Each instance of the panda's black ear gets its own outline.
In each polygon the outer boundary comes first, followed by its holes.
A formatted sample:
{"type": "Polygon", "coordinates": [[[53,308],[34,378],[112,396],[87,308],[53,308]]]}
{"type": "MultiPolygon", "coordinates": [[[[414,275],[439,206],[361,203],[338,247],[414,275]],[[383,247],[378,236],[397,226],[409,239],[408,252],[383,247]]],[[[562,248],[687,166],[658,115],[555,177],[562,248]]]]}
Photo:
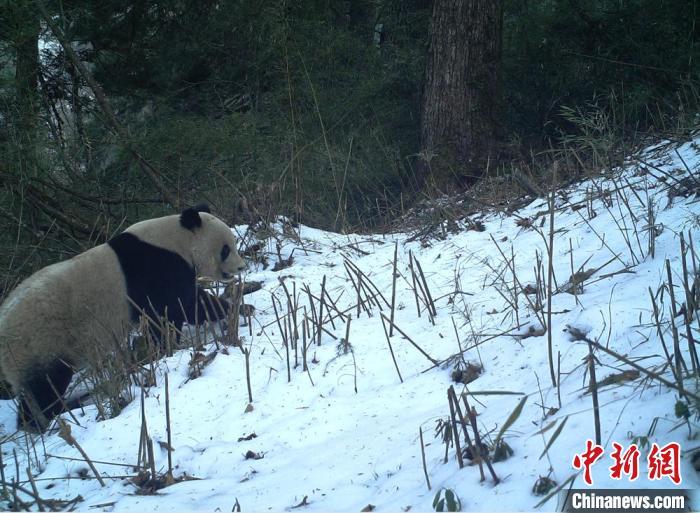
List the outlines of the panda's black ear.
{"type": "Polygon", "coordinates": [[[193,207],[185,209],[181,214],[180,217],[180,223],[183,228],[193,231],[197,228],[202,227],[202,222],[201,218],[199,214],[202,210],[198,210],[198,207],[193,207]]]}
{"type": "Polygon", "coordinates": [[[191,208],[198,212],[212,213],[211,212],[209,205],[205,203],[200,203],[191,208]]]}

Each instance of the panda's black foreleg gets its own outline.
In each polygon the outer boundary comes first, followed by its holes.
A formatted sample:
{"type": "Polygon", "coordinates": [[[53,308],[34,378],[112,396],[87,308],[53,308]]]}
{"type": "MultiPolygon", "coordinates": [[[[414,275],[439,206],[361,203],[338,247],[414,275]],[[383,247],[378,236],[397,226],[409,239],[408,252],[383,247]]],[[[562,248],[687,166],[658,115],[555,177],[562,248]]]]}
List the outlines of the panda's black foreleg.
{"type": "Polygon", "coordinates": [[[230,309],[230,304],[225,300],[198,287],[197,290],[197,301],[196,305],[197,313],[197,319],[200,324],[206,321],[218,321],[226,318],[230,309]]]}
{"type": "Polygon", "coordinates": [[[212,333],[217,340],[225,340],[228,329],[227,323],[231,309],[231,303],[225,298],[218,296],[198,287],[197,291],[196,314],[197,324],[201,325],[206,321],[212,323],[216,323],[212,327],[212,333]],[[218,328],[219,334],[216,334],[218,328]]]}
{"type": "Polygon", "coordinates": [[[148,328],[151,340],[155,348],[162,354],[172,355],[172,351],[176,349],[180,346],[181,333],[183,321],[182,320],[176,319],[170,319],[169,321],[174,329],[171,332],[169,327],[166,328],[164,323],[156,325],[151,324],[148,328]],[[167,329],[170,333],[165,333],[167,329]],[[172,335],[174,330],[174,338],[172,335]]]}
{"type": "Polygon", "coordinates": [[[32,377],[24,382],[22,388],[23,392],[20,400],[18,412],[18,428],[26,429],[37,432],[44,432],[52,418],[64,411],[61,399],[71,380],[74,371],[70,366],[58,358],[48,365],[36,370],[32,377]]]}

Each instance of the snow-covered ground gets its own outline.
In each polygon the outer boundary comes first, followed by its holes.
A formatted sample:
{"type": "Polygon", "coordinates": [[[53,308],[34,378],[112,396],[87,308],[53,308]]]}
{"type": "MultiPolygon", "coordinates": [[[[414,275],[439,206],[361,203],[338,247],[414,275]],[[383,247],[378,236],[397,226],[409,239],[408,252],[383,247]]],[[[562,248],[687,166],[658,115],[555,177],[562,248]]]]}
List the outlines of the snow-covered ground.
{"type": "MultiPolygon", "coordinates": [[[[145,411],[159,473],[167,470],[166,429],[163,373],[169,372],[174,476],[196,477],[159,490],[156,495],[140,495],[126,475],[134,475],[133,468],[106,463],[136,465],[142,410],[137,399],[115,418],[97,423],[95,406],[87,407],[71,433],[99,469],[107,486],[79,475],[91,476],[78,451],[53,433],[35,447],[42,468],[31,468],[42,499],[84,498],[76,506],[79,510],[136,511],[231,510],[237,500],[243,511],[288,510],[299,504],[298,511],[359,511],[371,504],[379,511],[430,511],[436,490],[443,487],[455,490],[465,511],[530,511],[543,499],[532,492],[539,476],[548,476],[560,485],[576,473],[575,487],[586,486],[571,461],[596,434],[586,361],[589,346],[564,330],[569,326],[674,383],[653,319],[649,288],[655,294],[666,279],[665,259],[669,259],[675,285],[681,284],[680,232],[699,238],[700,208],[694,197],[669,199],[668,190],[688,175],[686,166],[700,177],[700,148],[696,143],[656,145],[639,156],[649,167],[631,161],[626,169],[569,187],[556,196],[553,272],[560,289],[574,271],[596,269],[577,296],[563,292],[553,294],[551,328],[555,369],[560,354],[560,391],[552,386],[546,336],[515,337],[540,324],[530,305],[536,296],[518,293],[518,318],[510,306],[514,278],[500,251],[513,260],[521,288],[535,284],[536,252],[542,255],[545,281],[548,272],[545,242],[549,228],[547,200],[538,199],[512,215],[493,213],[480,215],[485,231],[461,229],[441,240],[407,242],[411,234],[373,235],[341,235],[299,226],[300,240],[285,238],[281,255],[293,254],[293,265],[277,272],[252,266],[245,279],[264,282],[263,289],[244,298],[256,308],[252,337],[246,327],[239,328],[249,352],[253,407],[248,408],[245,357],[235,346],[218,355],[198,379],[187,380],[190,351],[181,351],[161,363],[157,386],[148,389],[145,411]],[[433,359],[441,361],[459,352],[454,320],[466,361],[483,364],[483,374],[465,387],[450,378],[456,361],[437,367],[396,330],[390,340],[404,383],[400,383],[384,333],[379,307],[352,313],[347,354],[339,345],[347,323],[336,317],[334,327],[327,321],[321,344],[308,347],[309,372],[293,366],[289,383],[286,358],[271,299],[274,293],[286,313],[287,302],[280,279],[312,316],[305,283],[317,298],[325,275],[326,289],[341,310],[355,305],[357,295],[343,263],[345,257],[362,269],[390,303],[394,242],[399,242],[395,324],[433,359]],[[528,397],[521,414],[503,435],[514,455],[493,465],[501,483],[495,485],[489,476],[481,483],[478,466],[459,467],[452,447],[444,464],[445,444],[434,436],[438,420],[450,417],[446,390],[453,384],[458,394],[468,389],[482,438],[491,443],[524,394],[528,397]],[[418,318],[409,265],[409,250],[419,259],[437,311],[433,326],[424,307],[418,318]],[[655,256],[648,255],[649,205],[655,212],[655,256]],[[419,427],[423,430],[427,471],[433,491],[428,490],[422,466],[419,427]],[[544,448],[565,420],[564,428],[543,457],[544,448]],[[515,223],[530,218],[535,229],[515,223]],[[245,459],[250,450],[263,458],[245,459]],[[255,439],[238,440],[255,432],[255,439]]],[[[605,455],[592,469],[595,488],[674,488],[669,478],[652,481],[647,478],[646,449],[641,450],[640,476],[634,483],[609,477],[613,441],[627,447],[635,437],[648,437],[649,443],[679,442],[683,454],[680,466],[683,488],[697,488],[700,481],[690,462],[689,450],[700,446],[695,423],[690,430],[674,414],[677,392],[642,375],[633,380],[612,384],[599,389],[601,432],[605,455]]],[[[24,488],[27,444],[22,440],[1,445],[7,481],[15,475],[12,449],[18,452],[24,488]]],[[[598,381],[632,367],[601,351],[596,351],[598,381]]],[[[668,292],[659,297],[666,344],[673,351],[668,292]]],[[[8,401],[0,404],[0,419],[4,433],[14,432],[13,404],[8,401]]],[[[265,243],[272,264],[277,260],[274,239],[265,243]]],[[[690,368],[687,339],[680,338],[683,357],[690,368]]],[[[557,509],[557,496],[540,507],[544,512],[557,509]]],[[[677,303],[684,302],[682,286],[675,288],[677,303]]],[[[685,386],[697,394],[696,381],[686,380],[685,386]]],[[[682,316],[675,319],[684,337],[682,316]]],[[[390,311],[380,299],[385,316],[390,311]]]]}

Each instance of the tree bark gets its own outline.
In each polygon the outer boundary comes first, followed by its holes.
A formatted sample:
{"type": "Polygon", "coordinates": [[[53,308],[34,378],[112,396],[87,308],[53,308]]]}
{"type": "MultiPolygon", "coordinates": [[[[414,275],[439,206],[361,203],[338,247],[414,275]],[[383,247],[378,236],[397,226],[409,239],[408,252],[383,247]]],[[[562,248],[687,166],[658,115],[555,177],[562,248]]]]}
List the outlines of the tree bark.
{"type": "Polygon", "coordinates": [[[500,75],[502,20],[502,0],[435,0],[432,14],[430,44],[425,74],[421,116],[421,160],[419,171],[424,182],[440,187],[462,187],[478,179],[497,156],[501,114],[500,99],[500,75]]]}

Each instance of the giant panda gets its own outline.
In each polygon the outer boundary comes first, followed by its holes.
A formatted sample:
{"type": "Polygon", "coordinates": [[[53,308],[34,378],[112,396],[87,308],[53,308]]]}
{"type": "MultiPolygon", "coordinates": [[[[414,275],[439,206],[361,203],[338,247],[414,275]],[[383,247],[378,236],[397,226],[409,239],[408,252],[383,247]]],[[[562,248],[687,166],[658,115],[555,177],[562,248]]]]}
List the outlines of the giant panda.
{"type": "Polygon", "coordinates": [[[246,265],[238,253],[235,239],[226,224],[211,214],[206,206],[188,208],[180,214],[142,221],[131,226],[118,236],[70,259],[43,268],[19,284],[0,307],[0,370],[19,400],[18,428],[44,432],[53,417],[62,410],[59,398],[66,390],[75,371],[113,350],[116,343],[123,344],[143,311],[153,318],[166,316],[179,329],[185,321],[204,316],[202,294],[196,283],[197,277],[230,282],[246,265]]]}

